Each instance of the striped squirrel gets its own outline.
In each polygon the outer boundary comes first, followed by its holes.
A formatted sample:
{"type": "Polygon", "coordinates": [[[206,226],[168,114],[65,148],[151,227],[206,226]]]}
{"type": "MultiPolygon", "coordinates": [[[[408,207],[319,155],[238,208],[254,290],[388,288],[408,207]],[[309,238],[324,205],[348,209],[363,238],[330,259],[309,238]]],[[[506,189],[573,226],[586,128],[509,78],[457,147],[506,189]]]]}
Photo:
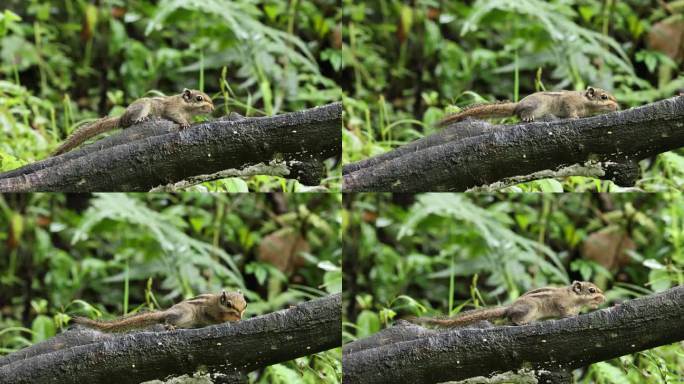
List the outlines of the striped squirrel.
{"type": "Polygon", "coordinates": [[[618,104],[616,98],[605,90],[599,88],[589,87],[584,91],[571,91],[537,92],[530,95],[517,102],[499,102],[473,105],[465,108],[460,112],[446,117],[436,124],[441,127],[471,117],[480,119],[506,117],[515,115],[525,122],[531,122],[544,116],[552,115],[558,118],[575,118],[586,117],[618,110],[618,104]]]}
{"type": "Polygon", "coordinates": [[[244,296],[240,291],[227,293],[224,289],[221,294],[203,294],[176,304],[166,310],[146,312],[109,321],[97,321],[82,317],[75,317],[71,320],[77,324],[107,332],[124,332],[130,330],[145,328],[157,324],[164,324],[168,329],[201,327],[226,322],[240,321],[247,306],[244,296]]]}
{"type": "Polygon", "coordinates": [[[602,292],[593,282],[575,281],[570,286],[558,288],[548,287],[531,290],[522,295],[510,305],[468,311],[451,318],[411,318],[405,319],[413,323],[433,325],[440,327],[459,327],[475,323],[483,320],[506,319],[516,325],[521,325],[545,318],[560,318],[578,315],[582,308],[586,306],[595,309],[606,300],[602,292]]]}
{"type": "Polygon", "coordinates": [[[180,125],[181,129],[189,128],[191,118],[197,115],[210,113],[215,109],[210,97],[201,91],[185,89],[181,94],[170,96],[143,98],[137,100],[128,106],[121,117],[107,117],[98,120],[77,130],[71,135],[50,156],[56,156],[67,152],[77,147],[87,140],[102,133],[119,128],[126,128],[154,117],[158,117],[170,120],[180,125]]]}

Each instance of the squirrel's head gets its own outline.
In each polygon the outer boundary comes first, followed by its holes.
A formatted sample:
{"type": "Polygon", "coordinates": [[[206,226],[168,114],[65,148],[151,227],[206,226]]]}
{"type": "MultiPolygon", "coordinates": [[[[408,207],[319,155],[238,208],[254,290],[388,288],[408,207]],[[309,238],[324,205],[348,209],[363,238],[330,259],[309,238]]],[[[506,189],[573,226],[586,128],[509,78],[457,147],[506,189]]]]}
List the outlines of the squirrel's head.
{"type": "Polygon", "coordinates": [[[613,95],[602,89],[589,86],[584,92],[584,96],[587,100],[591,101],[590,106],[594,113],[599,113],[612,112],[618,110],[619,106],[617,100],[613,95]]]}
{"type": "Polygon", "coordinates": [[[192,90],[185,88],[182,93],[181,96],[183,100],[186,104],[189,109],[195,114],[207,114],[213,112],[214,108],[213,102],[209,96],[203,92],[196,90],[192,90]]]}
{"type": "Polygon", "coordinates": [[[224,289],[221,294],[218,295],[218,305],[219,303],[221,321],[225,322],[228,321],[236,321],[241,320],[243,314],[247,306],[246,300],[243,295],[239,290],[236,292],[226,292],[224,289]]]}
{"type": "Polygon", "coordinates": [[[590,282],[578,281],[573,281],[571,288],[572,292],[577,295],[579,300],[584,303],[591,308],[596,309],[599,305],[605,301],[605,297],[600,289],[594,284],[590,282]]]}

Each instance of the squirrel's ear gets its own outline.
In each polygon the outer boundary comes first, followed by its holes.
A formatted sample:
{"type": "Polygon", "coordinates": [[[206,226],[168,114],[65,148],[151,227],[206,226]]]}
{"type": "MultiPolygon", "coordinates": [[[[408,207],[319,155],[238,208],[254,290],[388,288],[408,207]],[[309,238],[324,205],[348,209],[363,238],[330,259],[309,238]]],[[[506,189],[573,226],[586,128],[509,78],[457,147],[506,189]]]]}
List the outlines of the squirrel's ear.
{"type": "Polygon", "coordinates": [[[182,94],[183,99],[188,100],[192,99],[191,98],[191,91],[189,89],[185,88],[184,87],[182,94]]]}
{"type": "Polygon", "coordinates": [[[225,304],[227,301],[227,295],[225,291],[226,290],[223,290],[221,295],[220,302],[221,304],[225,304]]]}
{"type": "Polygon", "coordinates": [[[595,92],[595,89],[593,87],[589,86],[586,91],[586,92],[589,96],[593,96],[595,92]]]}
{"type": "Polygon", "coordinates": [[[582,287],[582,283],[579,281],[573,281],[572,286],[572,290],[577,293],[579,294],[581,291],[582,287]]]}

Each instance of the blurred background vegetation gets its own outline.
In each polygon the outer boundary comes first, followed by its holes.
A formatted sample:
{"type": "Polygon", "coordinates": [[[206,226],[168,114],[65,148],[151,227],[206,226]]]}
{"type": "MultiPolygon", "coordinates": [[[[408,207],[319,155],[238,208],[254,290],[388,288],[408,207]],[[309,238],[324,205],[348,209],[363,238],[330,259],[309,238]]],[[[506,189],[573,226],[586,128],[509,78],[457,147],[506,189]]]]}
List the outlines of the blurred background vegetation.
{"type": "MultiPolygon", "coordinates": [[[[398,146],[435,132],[434,122],[463,106],[478,102],[500,100],[517,100],[531,93],[542,90],[582,90],[591,85],[607,89],[615,94],[623,109],[674,96],[684,89],[684,2],[652,0],[598,1],[574,0],[478,0],[474,1],[400,0],[363,1],[343,0],[344,38],[341,85],[345,95],[344,162],[353,162],[388,151],[398,146]]],[[[677,150],[640,163],[644,174],[637,186],[649,191],[673,190],[684,186],[684,150],[677,150]]],[[[620,191],[614,184],[581,177],[571,177],[561,182],[550,180],[536,181],[508,188],[514,191],[620,191]]]]}
{"type": "MultiPolygon", "coordinates": [[[[342,291],[341,262],[340,212],[341,198],[339,194],[242,194],[238,195],[186,193],[182,194],[42,194],[0,195],[0,355],[10,353],[53,336],[66,328],[71,315],[101,316],[108,319],[141,310],[167,308],[177,302],[201,293],[218,292],[223,288],[243,291],[249,304],[245,314],[247,318],[283,309],[301,302],[342,291]]],[[[250,383],[337,383],[341,381],[341,349],[336,349],[268,367],[250,375],[250,383]]]]}
{"type": "MultiPolygon", "coordinates": [[[[5,171],[44,158],[78,125],[109,114],[119,115],[129,103],[151,93],[178,94],[184,87],[202,89],[213,98],[217,108],[214,118],[233,111],[249,116],[263,116],[298,110],[340,100],[340,91],[334,80],[341,63],[340,9],[337,0],[300,1],[296,0],[163,0],[159,1],[7,0],[0,9],[0,131],[0,171],[5,171]]],[[[235,178],[206,183],[195,189],[215,191],[285,191],[306,190],[299,183],[274,177],[258,176],[245,180],[235,178]]],[[[339,189],[339,171],[332,170],[322,184],[332,189],[339,189]]]]}
{"type": "MultiPolygon", "coordinates": [[[[603,307],[684,284],[684,201],[675,194],[505,194],[483,195],[446,194],[350,194],[344,196],[343,223],[344,248],[343,341],[347,342],[368,336],[392,324],[396,318],[406,315],[452,315],[471,308],[510,303],[528,290],[549,285],[568,286],[573,279],[593,281],[606,292],[607,302],[603,307]]],[[[684,375],[684,343],[676,343],[595,364],[574,373],[578,383],[678,383],[684,375]]]]}

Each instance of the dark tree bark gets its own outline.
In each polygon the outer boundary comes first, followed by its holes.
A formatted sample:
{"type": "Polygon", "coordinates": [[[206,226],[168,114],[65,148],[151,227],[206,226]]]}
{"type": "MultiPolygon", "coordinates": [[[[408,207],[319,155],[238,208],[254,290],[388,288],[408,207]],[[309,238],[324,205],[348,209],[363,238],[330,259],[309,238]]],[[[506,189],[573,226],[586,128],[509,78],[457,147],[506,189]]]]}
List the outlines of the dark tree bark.
{"type": "Polygon", "coordinates": [[[341,346],[341,297],[339,293],[298,305],[293,308],[234,323],[229,323],[197,329],[184,329],[168,332],[141,332],[116,335],[94,336],[92,331],[86,331],[80,339],[77,333],[62,339],[64,343],[47,341],[44,346],[36,346],[27,352],[21,351],[0,360],[0,380],[3,384],[18,383],[111,383],[114,377],[117,383],[126,384],[170,376],[195,373],[200,367],[222,376],[225,382],[239,382],[245,373],[270,365],[341,346]]]}
{"type": "Polygon", "coordinates": [[[563,382],[567,380],[567,372],[583,366],[658,346],[684,340],[684,286],[678,286],[662,293],[624,302],[609,308],[566,319],[542,321],[523,326],[502,326],[482,329],[464,328],[433,334],[429,332],[424,335],[413,326],[400,325],[381,332],[371,340],[360,340],[344,346],[343,361],[344,383],[435,383],[528,368],[550,371],[544,381],[563,382]]]}
{"type": "Polygon", "coordinates": [[[101,332],[85,328],[79,329],[71,329],[61,333],[47,340],[22,349],[9,355],[0,358],[0,367],[4,366],[8,364],[36,356],[83,345],[113,340],[120,335],[101,332]]]}
{"type": "Polygon", "coordinates": [[[455,124],[440,132],[379,156],[344,166],[343,190],[349,192],[374,191],[414,192],[435,191],[461,191],[511,178],[528,175],[545,170],[555,171],[569,166],[593,161],[599,177],[610,179],[623,186],[633,185],[638,177],[636,161],[684,146],[684,97],[675,97],[628,110],[575,120],[569,119],[504,126],[495,126],[479,121],[469,120],[455,124]]]}
{"type": "Polygon", "coordinates": [[[119,133],[80,149],[40,161],[0,175],[0,192],[58,191],[66,192],[115,191],[147,191],[155,187],[178,182],[195,176],[211,174],[230,169],[241,170],[257,164],[270,165],[273,161],[285,165],[289,171],[288,178],[295,178],[308,185],[318,185],[322,177],[322,160],[341,155],[341,103],[335,103],[312,109],[270,117],[248,118],[224,118],[195,125],[180,132],[173,122],[158,119],[124,129],[119,133]]]}

